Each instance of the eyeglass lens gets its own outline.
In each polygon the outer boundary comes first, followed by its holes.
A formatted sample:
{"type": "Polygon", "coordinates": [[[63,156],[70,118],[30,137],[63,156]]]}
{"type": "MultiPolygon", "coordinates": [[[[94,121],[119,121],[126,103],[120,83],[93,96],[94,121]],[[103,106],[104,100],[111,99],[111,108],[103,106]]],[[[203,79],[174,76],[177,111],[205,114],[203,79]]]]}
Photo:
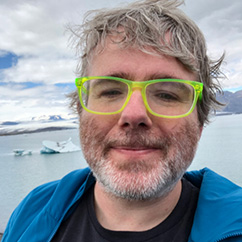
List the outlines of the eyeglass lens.
{"type": "MultiPolygon", "coordinates": [[[[195,92],[193,87],[186,83],[170,81],[166,81],[164,82],[157,82],[146,85],[145,94],[145,98],[144,102],[148,104],[149,108],[155,113],[162,115],[175,116],[184,114],[188,112],[192,106],[194,101],[195,92]]],[[[130,93],[131,89],[127,83],[121,81],[106,79],[93,79],[85,82],[82,88],[82,99],[83,103],[88,109],[92,111],[106,113],[110,113],[115,112],[121,109],[125,103],[130,93]]]]}

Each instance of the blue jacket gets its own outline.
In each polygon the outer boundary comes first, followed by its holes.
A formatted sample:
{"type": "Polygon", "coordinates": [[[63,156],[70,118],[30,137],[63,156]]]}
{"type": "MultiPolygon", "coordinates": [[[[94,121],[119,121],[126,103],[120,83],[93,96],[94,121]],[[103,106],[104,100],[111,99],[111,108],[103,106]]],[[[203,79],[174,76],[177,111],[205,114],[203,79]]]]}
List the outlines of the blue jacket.
{"type": "MultiPolygon", "coordinates": [[[[2,242],[46,242],[50,241],[58,229],[62,221],[75,209],[75,205],[78,200],[95,181],[91,173],[89,167],[85,169],[72,172],[67,175],[61,180],[45,184],[33,190],[20,204],[12,214],[5,231],[2,242]]],[[[188,242],[216,242],[220,241],[227,242],[235,242],[242,241],[242,188],[236,185],[206,168],[200,171],[189,172],[185,174],[185,177],[200,189],[199,198],[190,237],[188,242]]]]}

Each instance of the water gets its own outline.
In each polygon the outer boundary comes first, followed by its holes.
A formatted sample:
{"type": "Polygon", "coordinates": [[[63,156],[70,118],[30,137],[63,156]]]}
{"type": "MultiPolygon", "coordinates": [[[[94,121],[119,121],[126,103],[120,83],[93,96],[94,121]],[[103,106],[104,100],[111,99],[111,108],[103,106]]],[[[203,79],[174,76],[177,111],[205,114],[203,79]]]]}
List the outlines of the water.
{"type": "MultiPolygon", "coordinates": [[[[39,185],[50,181],[62,178],[66,174],[73,170],[86,167],[86,163],[81,152],[68,153],[64,154],[46,155],[39,155],[42,140],[46,139],[59,141],[66,140],[71,137],[74,144],[79,145],[78,129],[70,130],[47,132],[31,134],[8,136],[0,137],[0,228],[0,232],[3,232],[10,215],[19,202],[34,188],[39,185]],[[33,155],[29,156],[17,157],[13,155],[12,150],[17,148],[28,149],[33,150],[33,155]]],[[[196,156],[189,170],[200,169],[206,166],[225,176],[237,184],[242,185],[242,115],[233,115],[229,116],[222,116],[214,118],[212,123],[204,129],[203,133],[196,156]]]]}
{"type": "Polygon", "coordinates": [[[239,115],[221,116],[214,118],[212,123],[210,124],[204,129],[195,158],[189,170],[199,169],[207,167],[228,178],[237,184],[242,186],[242,124],[242,114],[239,115]]]}
{"type": "Polygon", "coordinates": [[[81,152],[77,152],[61,154],[47,155],[42,155],[39,153],[42,146],[42,140],[53,140],[58,141],[67,140],[70,136],[74,144],[79,145],[78,130],[74,129],[75,130],[70,130],[47,132],[21,135],[5,136],[0,137],[0,214],[0,232],[3,232],[10,215],[13,210],[24,197],[35,187],[41,184],[54,180],[60,179],[66,174],[73,170],[86,167],[86,163],[81,152]],[[33,154],[29,156],[14,156],[12,151],[17,148],[32,150],[33,154]]]}

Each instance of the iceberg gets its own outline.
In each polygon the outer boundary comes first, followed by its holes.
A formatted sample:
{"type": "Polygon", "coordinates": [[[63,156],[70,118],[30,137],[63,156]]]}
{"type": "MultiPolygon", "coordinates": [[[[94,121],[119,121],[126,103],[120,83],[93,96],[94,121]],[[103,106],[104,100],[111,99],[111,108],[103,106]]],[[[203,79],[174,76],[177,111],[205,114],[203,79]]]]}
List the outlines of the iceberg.
{"type": "Polygon", "coordinates": [[[13,151],[15,155],[16,156],[17,156],[32,155],[32,151],[30,150],[18,149],[17,149],[13,150],[13,151]]]}
{"type": "Polygon", "coordinates": [[[42,154],[48,154],[63,153],[79,151],[81,150],[80,147],[79,147],[72,143],[71,139],[70,137],[67,141],[55,142],[56,141],[44,140],[42,143],[43,147],[40,152],[42,154]]]}

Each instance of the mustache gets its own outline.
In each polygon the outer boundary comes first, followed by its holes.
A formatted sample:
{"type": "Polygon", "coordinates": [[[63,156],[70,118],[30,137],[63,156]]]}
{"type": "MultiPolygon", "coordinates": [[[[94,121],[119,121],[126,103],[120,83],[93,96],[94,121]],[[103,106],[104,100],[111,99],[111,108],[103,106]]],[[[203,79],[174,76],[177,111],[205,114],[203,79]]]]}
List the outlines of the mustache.
{"type": "Polygon", "coordinates": [[[162,150],[166,149],[170,146],[172,142],[170,137],[169,136],[155,137],[154,135],[145,133],[129,132],[130,133],[121,134],[121,133],[115,137],[113,137],[103,140],[104,149],[107,151],[112,148],[115,147],[125,147],[138,148],[140,147],[145,148],[149,148],[162,149],[162,150]]]}

